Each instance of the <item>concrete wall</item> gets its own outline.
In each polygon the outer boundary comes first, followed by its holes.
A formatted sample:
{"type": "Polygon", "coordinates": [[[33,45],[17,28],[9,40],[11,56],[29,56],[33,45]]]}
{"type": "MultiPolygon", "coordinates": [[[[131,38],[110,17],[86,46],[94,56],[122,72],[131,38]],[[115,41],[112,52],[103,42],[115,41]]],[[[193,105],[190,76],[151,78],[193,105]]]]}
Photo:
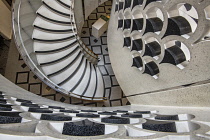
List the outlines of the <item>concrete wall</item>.
{"type": "Polygon", "coordinates": [[[158,92],[153,92],[149,94],[143,94],[136,96],[128,97],[128,100],[132,102],[133,104],[146,105],[168,106],[190,107],[210,107],[210,83],[206,83],[206,84],[197,85],[193,86],[185,87],[169,90],[158,92]]]}
{"type": "Polygon", "coordinates": [[[12,33],[12,25],[11,18],[12,18],[10,9],[6,6],[8,5],[4,5],[6,4],[1,0],[0,3],[0,14],[1,12],[0,17],[0,34],[7,39],[11,39],[12,33]]]}
{"type": "MultiPolygon", "coordinates": [[[[210,106],[209,100],[204,99],[209,97],[210,85],[202,85],[190,88],[182,86],[185,85],[200,82],[210,79],[210,55],[209,57],[210,52],[209,41],[201,41],[197,43],[192,44],[194,38],[194,42],[200,35],[203,35],[206,29],[206,24],[210,22],[204,19],[204,13],[198,10],[200,16],[199,19],[199,24],[198,28],[190,39],[183,39],[183,37],[174,36],[170,36],[163,39],[163,43],[172,40],[180,40],[188,44],[188,48],[190,52],[190,60],[188,65],[182,70],[175,66],[171,64],[159,64],[159,60],[157,61],[150,57],[144,57],[144,59],[152,59],[156,62],[158,66],[160,71],[159,78],[155,79],[151,76],[147,74],[142,74],[143,72],[136,68],[132,67],[132,55],[135,51],[131,52],[129,48],[123,47],[124,37],[126,31],[121,29],[117,29],[118,25],[118,12],[114,13],[114,8],[113,6],[111,19],[109,24],[108,35],[108,46],[109,50],[110,58],[114,72],[119,83],[126,96],[137,94],[142,94],[141,96],[136,96],[127,98],[134,104],[156,105],[160,105],[189,106],[210,106]],[[169,91],[152,93],[151,92],[168,89],[169,91]],[[178,87],[183,87],[179,90],[172,90],[178,87]],[[143,94],[149,92],[147,95],[143,95],[143,94]]],[[[205,9],[200,5],[195,8],[200,9],[205,9]]],[[[166,12],[169,5],[168,7],[166,3],[165,8],[166,12]]],[[[167,4],[172,5],[179,1],[172,3],[167,4]]],[[[203,6],[208,5],[207,3],[203,3],[203,6]]],[[[147,36],[153,35],[152,33],[147,36]]],[[[124,13],[121,11],[122,15],[124,13]]]]}

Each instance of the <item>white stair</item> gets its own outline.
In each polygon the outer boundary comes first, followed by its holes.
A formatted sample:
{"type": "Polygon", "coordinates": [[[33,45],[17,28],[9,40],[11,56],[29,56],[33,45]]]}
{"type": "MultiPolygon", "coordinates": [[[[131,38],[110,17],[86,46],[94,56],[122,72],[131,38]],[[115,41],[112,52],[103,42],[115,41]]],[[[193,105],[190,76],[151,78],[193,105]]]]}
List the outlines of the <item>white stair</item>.
{"type": "Polygon", "coordinates": [[[41,70],[51,81],[59,87],[68,92],[73,92],[72,96],[78,95],[78,98],[89,100],[103,100],[104,89],[104,85],[103,81],[102,76],[99,70],[94,64],[90,63],[81,51],[78,41],[75,37],[76,33],[72,31],[73,27],[70,23],[73,22],[71,18],[71,13],[67,5],[67,3],[70,7],[70,0],[58,1],[60,0],[43,0],[43,4],[37,11],[37,16],[33,23],[34,27],[32,37],[34,39],[33,48],[38,63],[41,70]],[[69,23],[69,24],[58,23],[60,22],[69,23]],[[99,97],[99,99],[94,99],[94,97],[99,97]],[[88,96],[90,98],[84,98],[88,96]]]}

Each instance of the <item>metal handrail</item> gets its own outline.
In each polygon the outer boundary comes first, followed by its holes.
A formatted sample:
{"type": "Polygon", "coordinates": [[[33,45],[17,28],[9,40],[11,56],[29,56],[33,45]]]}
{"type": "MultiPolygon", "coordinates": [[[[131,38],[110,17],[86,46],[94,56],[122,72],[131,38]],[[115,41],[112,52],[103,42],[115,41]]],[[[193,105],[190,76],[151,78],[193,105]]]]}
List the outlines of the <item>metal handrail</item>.
{"type": "MultiPolygon", "coordinates": [[[[83,50],[87,51],[85,52],[87,53],[94,58],[98,60],[99,59],[97,54],[96,54],[90,49],[86,46],[82,40],[79,41],[81,42],[78,42],[83,49],[83,50]],[[84,45],[85,47],[86,48],[83,47],[84,45]],[[88,51],[85,50],[88,49],[88,51]],[[82,44],[81,45],[81,43],[82,43],[82,44]],[[92,53],[89,53],[90,52],[92,53]]],[[[76,36],[77,40],[79,40],[78,37],[77,38],[76,36]]]]}
{"type": "MultiPolygon", "coordinates": [[[[21,1],[18,4],[17,21],[18,32],[18,36],[20,40],[21,45],[17,45],[19,44],[17,41],[16,30],[14,26],[15,26],[15,15],[14,11],[15,7],[15,3],[13,5],[13,11],[12,15],[13,29],[15,40],[16,46],[24,60],[33,73],[37,75],[38,78],[42,80],[45,84],[49,86],[55,90],[60,92],[66,95],[71,95],[77,96],[81,99],[85,98],[92,99],[97,99],[107,100],[107,98],[105,97],[88,97],[83,95],[79,95],[65,90],[56,84],[52,81],[39,69],[31,58],[27,51],[25,46],[24,43],[23,39],[21,35],[20,15],[20,11],[22,2],[22,0],[19,0],[21,1]],[[23,51],[20,49],[23,48],[23,51]]],[[[85,48],[84,49],[86,52],[85,48]]],[[[88,51],[87,53],[89,54],[88,51]]],[[[14,1],[16,2],[18,1],[14,1]]],[[[100,101],[102,100],[98,100],[100,101]]]]}
{"type": "MultiPolygon", "coordinates": [[[[90,97],[82,95],[74,94],[76,93],[71,93],[71,94],[85,98],[92,99],[100,99],[107,100],[107,97],[90,97]]],[[[81,99],[82,99],[82,98],[81,97],[81,99]]]]}

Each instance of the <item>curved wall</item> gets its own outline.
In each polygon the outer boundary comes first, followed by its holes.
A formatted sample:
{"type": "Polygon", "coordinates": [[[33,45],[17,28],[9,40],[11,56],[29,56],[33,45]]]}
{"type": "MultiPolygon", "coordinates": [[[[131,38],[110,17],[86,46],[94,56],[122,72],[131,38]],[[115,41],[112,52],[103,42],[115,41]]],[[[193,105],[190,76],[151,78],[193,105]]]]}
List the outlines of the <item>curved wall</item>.
{"type": "MultiPolygon", "coordinates": [[[[192,33],[190,39],[183,37],[172,35],[168,36],[161,40],[161,38],[164,34],[167,23],[164,23],[163,28],[159,35],[153,33],[149,33],[145,34],[140,33],[135,36],[135,31],[131,33],[131,30],[122,29],[118,28],[118,19],[123,18],[125,22],[127,17],[127,13],[131,14],[131,17],[134,17],[133,12],[137,9],[142,11],[141,7],[128,8],[124,10],[123,9],[118,12],[115,12],[115,5],[113,5],[111,19],[109,24],[108,35],[108,45],[110,56],[111,61],[113,69],[118,81],[125,94],[128,98],[133,104],[143,104],[147,105],[152,104],[158,105],[193,106],[210,106],[209,98],[209,94],[210,89],[209,85],[210,73],[209,69],[210,67],[210,60],[209,53],[210,55],[209,41],[205,40],[199,41],[209,29],[209,20],[205,16],[205,12],[208,13],[209,12],[203,10],[209,5],[209,2],[204,2],[198,6],[198,4],[194,1],[189,1],[196,9],[199,16],[198,21],[198,26],[194,33],[192,33]],[[174,65],[166,63],[160,64],[162,58],[163,59],[166,48],[165,47],[166,42],[170,42],[172,40],[177,40],[182,42],[186,45],[189,50],[190,54],[190,59],[188,63],[184,69],[181,69],[174,65]],[[161,53],[160,58],[161,59],[157,60],[149,56],[144,56],[143,54],[136,51],[131,51],[130,48],[125,46],[124,41],[124,37],[130,37],[132,41],[136,36],[140,36],[145,42],[145,36],[150,37],[155,37],[160,40],[161,48],[161,53]],[[145,74],[145,66],[143,66],[143,70],[141,71],[135,67],[131,67],[133,63],[132,55],[134,55],[139,53],[139,55],[143,60],[145,65],[147,59],[154,61],[157,65],[159,70],[158,79],[153,78],[150,74],[145,74]],[[202,84],[204,80],[206,84],[202,84]],[[164,93],[160,92],[164,90],[164,93]],[[131,96],[137,94],[137,96],[131,96]],[[196,42],[194,41],[199,40],[196,42]]],[[[149,8],[159,7],[166,13],[170,13],[170,7],[185,1],[178,0],[180,1],[164,3],[158,2],[148,4],[149,8]]],[[[142,13],[146,15],[144,10],[142,13]]],[[[163,17],[167,19],[171,17],[169,17],[163,17]]],[[[144,9],[148,9],[147,7],[144,9]]],[[[166,16],[167,14],[163,15],[166,16]]]]}

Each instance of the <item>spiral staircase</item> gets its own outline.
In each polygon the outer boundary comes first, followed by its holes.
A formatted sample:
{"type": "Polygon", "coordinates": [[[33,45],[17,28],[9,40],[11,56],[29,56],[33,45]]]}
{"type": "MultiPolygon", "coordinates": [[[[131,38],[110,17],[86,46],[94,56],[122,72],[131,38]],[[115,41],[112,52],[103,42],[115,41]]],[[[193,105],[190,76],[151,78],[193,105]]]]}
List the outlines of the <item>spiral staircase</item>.
{"type": "MultiPolygon", "coordinates": [[[[128,106],[112,107],[89,107],[73,105],[57,102],[38,96],[22,89],[0,75],[0,139],[7,140],[19,139],[24,140],[76,140],[91,139],[120,140],[136,139],[143,140],[147,139],[152,140],[206,140],[210,139],[210,121],[209,117],[210,111],[208,105],[198,106],[194,106],[189,103],[198,105],[201,102],[206,102],[202,95],[209,92],[209,83],[205,83],[182,89],[163,91],[148,94],[151,99],[149,103],[138,105],[133,104],[128,106]],[[180,97],[178,96],[170,101],[167,100],[168,93],[179,92],[188,98],[195,94],[187,94],[183,91],[187,88],[191,92],[195,89],[200,92],[199,87],[203,88],[201,93],[197,96],[198,100],[188,100],[187,106],[178,105],[172,106],[170,102],[174,100],[178,101],[180,97]],[[157,97],[167,101],[168,105],[163,106],[156,105],[155,96],[161,94],[162,96],[157,97]],[[198,101],[201,97],[202,101],[198,101]]],[[[74,17],[74,0],[16,0],[14,5],[13,16],[14,35],[17,47],[25,62],[36,75],[50,87],[64,94],[87,100],[102,101],[107,99],[104,96],[104,83],[100,71],[97,66],[98,58],[95,54],[84,45],[77,34],[77,30],[74,17]]],[[[116,10],[113,7],[111,21],[118,22],[120,27],[125,29],[130,25],[130,20],[120,18],[123,8],[142,5],[143,1],[145,6],[149,3],[160,4],[160,1],[150,0],[115,0],[113,6],[116,10]],[[130,5],[132,1],[134,5],[130,5]]],[[[133,54],[133,66],[141,70],[145,69],[144,64],[149,69],[149,63],[142,63],[140,55],[133,54]]],[[[132,45],[132,49],[139,50],[139,45],[143,41],[135,40],[132,45]]],[[[136,19],[134,29],[140,28],[138,19],[136,19]]],[[[130,49],[130,40],[127,38],[124,43],[130,49]]],[[[150,77],[155,82],[162,77],[155,78],[150,77]]],[[[150,47],[157,44],[151,43],[147,46],[150,47]]],[[[132,95],[134,98],[140,95],[132,95]]],[[[186,0],[176,0],[182,2],[186,0]]],[[[123,43],[124,35],[121,43],[123,43]]],[[[199,47],[203,47],[202,43],[199,47]]]]}
{"type": "Polygon", "coordinates": [[[77,33],[74,16],[73,9],[73,1],[67,0],[68,1],[54,0],[46,0],[34,2],[34,1],[22,0],[24,1],[20,1],[17,13],[17,19],[14,19],[17,28],[18,29],[14,31],[19,35],[16,35],[16,40],[18,40],[18,36],[22,45],[18,45],[19,49],[23,50],[22,55],[26,62],[33,71],[38,77],[42,76],[41,80],[43,81],[52,88],[62,93],[78,98],[86,100],[102,101],[107,99],[104,96],[104,82],[100,71],[97,65],[98,60],[98,56],[86,47],[77,35],[77,33]],[[33,19],[26,18],[31,15],[33,19]],[[36,8],[33,7],[37,4],[36,8]]]}

